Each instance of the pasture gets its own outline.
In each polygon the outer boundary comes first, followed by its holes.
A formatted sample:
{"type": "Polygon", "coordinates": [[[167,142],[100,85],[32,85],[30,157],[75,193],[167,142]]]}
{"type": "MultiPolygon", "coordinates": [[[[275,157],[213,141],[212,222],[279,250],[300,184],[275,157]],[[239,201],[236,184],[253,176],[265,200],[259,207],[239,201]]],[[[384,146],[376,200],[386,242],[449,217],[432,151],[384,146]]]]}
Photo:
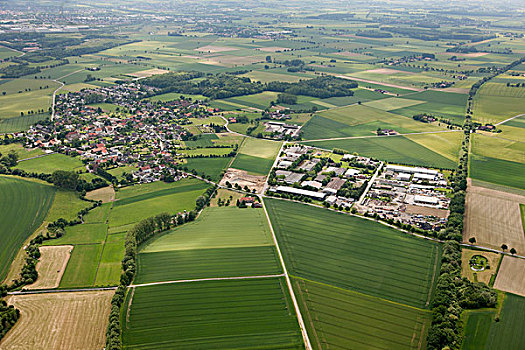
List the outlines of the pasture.
{"type": "Polygon", "coordinates": [[[504,256],[495,281],[494,286],[496,289],[511,293],[525,297],[525,259],[517,258],[509,256],[504,256]]]}
{"type": "Polygon", "coordinates": [[[98,265],[103,248],[103,244],[89,244],[87,245],[76,245],[74,248],[60,283],[60,288],[77,288],[93,286],[95,281],[98,265]]]}
{"type": "Polygon", "coordinates": [[[21,317],[17,324],[0,343],[0,349],[48,349],[52,350],[71,349],[101,349],[105,343],[106,324],[110,311],[110,301],[114,293],[113,291],[98,291],[94,292],[57,293],[11,296],[8,302],[21,311],[21,317]],[[68,325],[63,327],[58,325],[68,325]]]}
{"type": "Polygon", "coordinates": [[[22,161],[17,164],[16,168],[29,172],[42,173],[46,173],[50,174],[57,170],[73,171],[84,170],[84,166],[80,159],[67,156],[62,154],[55,153],[53,154],[47,155],[37,158],[30,159],[22,161]]]}
{"type": "Polygon", "coordinates": [[[265,202],[287,266],[292,275],[385,299],[421,308],[429,307],[439,268],[441,250],[438,244],[412,237],[380,224],[371,221],[300,204],[268,198],[265,202]]]}
{"type": "Polygon", "coordinates": [[[0,281],[3,281],[7,274],[11,262],[23,244],[43,222],[53,201],[55,192],[54,187],[34,182],[6,176],[0,176],[0,196],[3,200],[0,203],[0,241],[2,242],[0,250],[0,281]]]}
{"type": "Polygon", "coordinates": [[[123,344],[125,349],[165,349],[172,348],[188,349],[227,348],[258,349],[264,348],[285,349],[304,349],[301,335],[292,305],[287,294],[287,288],[283,279],[273,278],[271,279],[224,281],[211,281],[160,285],[134,288],[124,303],[127,307],[122,314],[123,344]]]}
{"type": "Polygon", "coordinates": [[[452,169],[456,167],[456,162],[449,158],[451,155],[450,150],[455,147],[455,140],[448,141],[442,145],[436,143],[435,138],[431,136],[427,139],[432,141],[423,141],[429,134],[425,134],[415,138],[416,142],[405,136],[380,136],[368,138],[361,138],[312,142],[305,141],[304,144],[327,149],[332,149],[336,148],[345,150],[351,153],[356,152],[361,155],[393,163],[452,169]],[[439,151],[446,156],[446,157],[422,145],[424,142],[428,144],[432,144],[436,147],[445,147],[439,151]]]}
{"type": "Polygon", "coordinates": [[[64,272],[70,257],[70,253],[74,246],[65,246],[45,246],[39,248],[41,255],[36,267],[38,274],[38,278],[36,282],[26,287],[28,289],[44,289],[57,288],[64,272]]]}
{"type": "Polygon", "coordinates": [[[426,337],[430,325],[431,315],[429,311],[415,308],[354,292],[302,279],[294,278],[292,282],[308,332],[313,349],[330,349],[334,348],[347,349],[426,349],[426,337]]]}
{"type": "Polygon", "coordinates": [[[467,191],[466,204],[466,216],[463,241],[466,242],[473,236],[476,240],[477,244],[500,250],[502,244],[506,244],[509,249],[514,248],[520,253],[525,253],[525,237],[523,231],[522,221],[520,207],[520,203],[525,203],[525,196],[498,191],[477,186],[469,186],[467,191]]]}

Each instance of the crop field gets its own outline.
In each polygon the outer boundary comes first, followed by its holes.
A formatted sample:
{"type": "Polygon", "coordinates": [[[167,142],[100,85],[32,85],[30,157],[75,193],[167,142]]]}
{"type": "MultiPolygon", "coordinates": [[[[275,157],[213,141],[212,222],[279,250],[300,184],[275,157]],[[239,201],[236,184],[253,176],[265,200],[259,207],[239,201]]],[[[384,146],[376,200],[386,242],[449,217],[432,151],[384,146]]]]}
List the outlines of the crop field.
{"type": "Polygon", "coordinates": [[[276,157],[281,145],[281,142],[270,141],[252,138],[246,138],[241,146],[237,155],[231,166],[233,168],[246,171],[250,174],[259,175],[266,175],[270,170],[276,157]]]}
{"type": "Polygon", "coordinates": [[[495,311],[478,311],[468,312],[465,325],[465,335],[462,346],[462,350],[474,350],[485,349],[485,345],[487,340],[490,329],[495,317],[495,311]]]}
{"type": "Polygon", "coordinates": [[[216,348],[269,349],[299,349],[304,348],[301,335],[293,308],[289,298],[284,280],[276,278],[270,279],[225,281],[212,281],[137,287],[129,294],[125,304],[127,308],[123,313],[122,321],[124,349],[195,349],[216,348]]]}
{"type": "Polygon", "coordinates": [[[47,214],[54,197],[55,189],[51,186],[11,177],[0,176],[0,198],[5,199],[0,202],[0,241],[2,242],[0,250],[0,281],[3,281],[9,269],[10,263],[28,237],[40,226],[47,214]]]}
{"type": "MultiPolygon", "coordinates": [[[[51,105],[53,92],[59,85],[55,82],[47,84],[51,87],[40,90],[40,89],[19,93],[12,93],[4,95],[0,95],[0,119],[5,119],[18,117],[27,118],[28,112],[31,111],[37,112],[40,108],[46,112],[51,105]],[[21,116],[23,112],[24,116],[21,116]]],[[[23,89],[23,85],[19,86],[23,89]]]]}
{"type": "Polygon", "coordinates": [[[94,284],[96,286],[104,286],[109,285],[113,286],[118,284],[122,270],[122,266],[121,261],[125,253],[124,243],[125,233],[115,234],[109,235],[102,252],[100,259],[99,265],[96,272],[96,276],[94,284]]]}
{"type": "Polygon", "coordinates": [[[206,209],[197,220],[151,240],[141,249],[138,259],[138,269],[135,284],[186,279],[247,276],[277,274],[282,272],[263,211],[258,209],[240,209],[236,207],[217,207],[206,209]]]}
{"type": "Polygon", "coordinates": [[[469,175],[474,179],[506,186],[514,187],[519,189],[521,188],[525,188],[525,180],[522,175],[523,171],[524,163],[521,163],[489,157],[480,156],[473,154],[470,161],[469,175]]]}
{"type": "Polygon", "coordinates": [[[187,179],[170,184],[164,184],[154,183],[129,187],[123,189],[116,193],[116,200],[110,214],[109,222],[111,227],[121,226],[137,222],[143,219],[163,212],[167,212],[173,214],[185,210],[192,209],[195,205],[195,201],[198,196],[202,194],[209,185],[201,181],[193,179],[187,179]]]}
{"type": "Polygon", "coordinates": [[[431,315],[430,311],[415,308],[354,292],[310,281],[293,278],[293,286],[298,299],[312,345],[314,349],[330,349],[334,348],[347,349],[426,349],[426,336],[430,325],[431,315]]]}
{"type": "Polygon", "coordinates": [[[79,244],[91,244],[104,243],[107,231],[107,225],[104,223],[86,223],[78,225],[65,227],[65,235],[59,238],[47,241],[44,242],[44,245],[56,245],[79,244]]]}
{"type": "Polygon", "coordinates": [[[1,349],[48,349],[52,350],[71,349],[99,349],[103,347],[105,342],[106,323],[110,312],[110,301],[114,293],[113,291],[98,291],[94,292],[56,293],[13,296],[9,298],[9,303],[14,305],[21,313],[21,317],[17,324],[0,343],[1,349]]]}
{"type": "Polygon", "coordinates": [[[456,132],[447,132],[427,134],[410,135],[404,136],[408,139],[434,152],[455,162],[457,162],[459,153],[463,139],[463,133],[460,131],[456,132]]]}
{"type": "Polygon", "coordinates": [[[177,250],[138,254],[138,270],[135,284],[189,279],[225,277],[273,275],[282,273],[275,248],[271,246],[256,247],[207,249],[177,250]]]}
{"type": "Polygon", "coordinates": [[[23,170],[27,172],[44,173],[52,173],[57,170],[76,171],[85,169],[83,164],[78,158],[74,158],[61,154],[51,154],[42,157],[26,160],[19,163],[16,168],[23,170]]]}
{"type": "Polygon", "coordinates": [[[266,201],[270,216],[288,268],[293,275],[320,282],[421,308],[428,307],[432,296],[435,280],[439,272],[440,246],[434,243],[415,238],[374,222],[301,204],[272,199],[266,201]]]}
{"type": "Polygon", "coordinates": [[[475,237],[477,244],[500,250],[502,244],[506,244],[510,249],[514,248],[519,252],[525,253],[525,239],[520,208],[520,203],[525,203],[525,196],[498,191],[477,186],[468,186],[466,202],[466,213],[464,241],[468,242],[468,238],[475,237]]]}
{"type": "Polygon", "coordinates": [[[487,350],[517,350],[525,348],[525,337],[523,337],[523,330],[525,326],[525,298],[511,294],[506,294],[501,313],[500,314],[500,322],[493,322],[488,336],[485,348],[487,350]]]}
{"type": "Polygon", "coordinates": [[[19,132],[25,131],[32,125],[40,121],[47,119],[49,116],[49,114],[46,113],[42,114],[33,114],[29,116],[23,116],[14,117],[7,119],[0,119],[0,133],[4,133],[19,132]]]}
{"type": "MultiPolygon", "coordinates": [[[[411,118],[388,112],[384,110],[363,105],[351,105],[353,106],[342,107],[321,112],[309,121],[304,127],[303,131],[305,139],[318,139],[340,137],[363,136],[372,136],[378,128],[385,129],[392,129],[400,133],[407,133],[443,130],[440,127],[415,121],[411,118]]],[[[374,101],[369,103],[385,103],[382,101],[391,101],[389,99],[374,101]]],[[[416,104],[421,101],[415,101],[416,104]]]]}
{"type": "Polygon", "coordinates": [[[112,202],[114,200],[115,196],[115,191],[113,187],[112,186],[109,186],[94,190],[87,193],[86,194],[86,198],[90,200],[101,201],[104,203],[112,202]]]}
{"type": "Polygon", "coordinates": [[[507,87],[505,82],[490,82],[483,85],[475,98],[473,107],[474,119],[484,123],[491,122],[498,122],[514,116],[523,113],[525,106],[524,100],[525,94],[522,89],[513,87],[507,87]]]}
{"type": "Polygon", "coordinates": [[[327,149],[332,149],[336,148],[345,150],[352,153],[356,152],[360,155],[394,163],[424,166],[431,167],[453,169],[456,165],[456,161],[449,159],[450,155],[450,141],[442,145],[435,144],[434,141],[428,141],[439,147],[447,147],[439,152],[448,155],[446,157],[432,150],[421,145],[422,139],[415,139],[419,142],[415,142],[405,136],[387,136],[381,137],[376,137],[336,140],[332,140],[311,142],[305,141],[304,144],[327,149]]]}
{"type": "MultiPolygon", "coordinates": [[[[197,171],[198,174],[204,174],[211,177],[213,181],[218,181],[223,170],[225,170],[230,162],[231,162],[232,158],[228,157],[221,157],[219,158],[190,158],[186,160],[186,164],[184,166],[188,167],[188,169],[197,171]]],[[[230,150],[229,148],[225,150],[230,150]]]]}
{"type": "Polygon", "coordinates": [[[525,259],[517,258],[509,256],[504,256],[500,267],[494,284],[494,288],[500,290],[518,295],[525,296],[525,259]]]}
{"type": "Polygon", "coordinates": [[[36,267],[38,274],[38,278],[36,282],[26,287],[28,289],[42,289],[57,288],[59,284],[66,267],[69,260],[71,251],[74,246],[47,246],[39,248],[41,255],[38,263],[36,267]]]}

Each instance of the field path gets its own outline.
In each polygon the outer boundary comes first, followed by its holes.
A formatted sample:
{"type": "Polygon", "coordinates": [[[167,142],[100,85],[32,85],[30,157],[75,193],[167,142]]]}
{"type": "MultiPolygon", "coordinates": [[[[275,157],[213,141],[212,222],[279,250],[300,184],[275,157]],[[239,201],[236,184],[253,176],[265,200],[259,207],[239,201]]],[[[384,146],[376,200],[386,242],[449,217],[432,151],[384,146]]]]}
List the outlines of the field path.
{"type": "Polygon", "coordinates": [[[299,324],[303,338],[306,350],[313,350],[309,339],[304,321],[296,298],[286,266],[274,231],[271,221],[269,217],[268,212],[263,199],[261,197],[261,202],[265,213],[275,246],[284,272],[284,276],[286,280],[289,291],[296,313],[299,324]]]}
{"type": "Polygon", "coordinates": [[[496,126],[499,125],[503,124],[516,118],[518,118],[522,116],[525,116],[525,114],[519,114],[517,115],[516,115],[507,119],[502,121],[495,124],[496,126]]]}
{"type": "Polygon", "coordinates": [[[149,286],[169,284],[186,283],[196,282],[211,281],[237,280],[251,279],[274,278],[285,277],[285,274],[277,274],[273,275],[265,275],[249,276],[227,277],[206,278],[196,279],[175,280],[169,281],[155,282],[140,284],[133,284],[128,286],[128,288],[144,287],[149,286]]]}
{"type": "Polygon", "coordinates": [[[349,80],[353,80],[368,83],[390,87],[398,88],[408,90],[415,91],[419,92],[424,91],[426,90],[421,88],[416,88],[404,86],[393,84],[386,83],[370,80],[358,78],[353,77],[349,75],[336,75],[336,77],[349,80]]]}
{"type": "Polygon", "coordinates": [[[53,93],[52,109],[51,120],[52,122],[54,119],[55,113],[56,95],[65,85],[66,84],[61,81],[60,80],[65,78],[71,75],[84,71],[85,68],[83,68],[78,70],[67,74],[52,81],[59,83],[61,86],[56,89],[53,93]]]}

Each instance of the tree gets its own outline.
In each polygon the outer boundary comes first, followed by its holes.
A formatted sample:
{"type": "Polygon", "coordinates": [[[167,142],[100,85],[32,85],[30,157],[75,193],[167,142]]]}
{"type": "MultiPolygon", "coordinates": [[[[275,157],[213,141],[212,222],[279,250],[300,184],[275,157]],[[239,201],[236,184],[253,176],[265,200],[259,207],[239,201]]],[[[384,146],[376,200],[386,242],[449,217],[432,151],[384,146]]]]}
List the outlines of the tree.
{"type": "Polygon", "coordinates": [[[476,243],[476,241],[475,237],[471,237],[470,239],[469,237],[469,242],[472,244],[476,243]]]}
{"type": "Polygon", "coordinates": [[[266,61],[267,63],[271,63],[272,61],[272,59],[270,55],[266,56],[266,61]]]}
{"type": "Polygon", "coordinates": [[[77,173],[70,171],[56,170],[51,176],[51,181],[56,187],[72,190],[76,190],[79,183],[79,176],[77,173]]]}
{"type": "Polygon", "coordinates": [[[514,255],[514,254],[518,253],[517,252],[515,248],[511,248],[510,251],[510,253],[514,255]]]}
{"type": "Polygon", "coordinates": [[[502,250],[504,251],[508,249],[508,246],[506,244],[502,244],[501,247],[502,250]]]}

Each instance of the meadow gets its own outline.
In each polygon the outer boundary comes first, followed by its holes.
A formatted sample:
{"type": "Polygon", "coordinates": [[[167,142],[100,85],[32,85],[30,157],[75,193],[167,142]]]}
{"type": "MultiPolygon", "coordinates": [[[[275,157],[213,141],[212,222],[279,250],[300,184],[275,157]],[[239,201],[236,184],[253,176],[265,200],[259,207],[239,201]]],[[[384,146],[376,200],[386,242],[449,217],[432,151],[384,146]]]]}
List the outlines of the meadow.
{"type": "Polygon", "coordinates": [[[276,278],[268,279],[228,281],[211,281],[160,285],[134,288],[124,303],[127,307],[122,314],[123,341],[124,349],[171,349],[175,348],[188,349],[221,348],[264,349],[299,349],[304,348],[296,317],[288,296],[284,280],[276,278]]]}
{"type": "MultiPolygon", "coordinates": [[[[207,176],[210,176],[213,181],[217,181],[220,180],[222,171],[227,168],[232,159],[231,157],[222,157],[218,158],[190,158],[186,159],[186,163],[184,166],[191,170],[195,170],[199,174],[203,174],[207,176]]],[[[225,150],[231,150],[230,148],[225,150]]],[[[198,151],[199,149],[195,150],[198,151]]]]}
{"type": "Polygon", "coordinates": [[[10,177],[0,176],[0,198],[5,199],[0,202],[0,239],[2,243],[0,251],[0,281],[3,281],[6,276],[10,266],[11,262],[23,244],[43,222],[54,199],[55,189],[51,186],[10,177]]]}
{"type": "MultiPolygon", "coordinates": [[[[456,167],[456,161],[451,159],[450,149],[458,146],[451,146],[451,142],[455,144],[455,140],[441,144],[439,142],[429,141],[436,147],[445,147],[439,153],[428,148],[422,145],[425,141],[422,140],[429,134],[418,136],[413,140],[406,136],[390,136],[336,140],[332,140],[311,142],[305,141],[304,144],[327,149],[342,149],[351,153],[355,152],[361,155],[393,163],[452,169],[456,167]]],[[[429,140],[435,138],[429,136],[429,140]]],[[[416,136],[412,134],[410,137],[416,136]]]]}
{"type": "Polygon", "coordinates": [[[280,142],[271,141],[253,138],[246,138],[242,144],[236,157],[231,166],[233,168],[246,171],[250,174],[257,175],[267,175],[271,168],[279,150],[281,145],[280,142]]]}
{"type": "Polygon", "coordinates": [[[97,272],[98,264],[103,248],[103,244],[89,244],[85,245],[75,245],[67,266],[60,283],[60,288],[77,288],[93,286],[94,285],[97,272]]]}
{"type": "Polygon", "coordinates": [[[354,292],[302,279],[292,278],[292,282],[308,332],[313,349],[330,349],[334,348],[345,349],[424,349],[428,330],[430,326],[431,315],[430,311],[415,308],[354,292]]]}
{"type": "Polygon", "coordinates": [[[439,271],[440,246],[432,242],[412,237],[378,223],[305,205],[269,198],[266,202],[270,217],[288,268],[292,275],[409,305],[421,308],[429,307],[435,285],[433,285],[439,271]]]}
{"type": "Polygon", "coordinates": [[[53,154],[47,155],[37,158],[22,161],[15,167],[27,172],[44,173],[52,173],[57,170],[76,171],[85,169],[83,164],[80,159],[67,156],[62,154],[55,153],[53,154]]]}

